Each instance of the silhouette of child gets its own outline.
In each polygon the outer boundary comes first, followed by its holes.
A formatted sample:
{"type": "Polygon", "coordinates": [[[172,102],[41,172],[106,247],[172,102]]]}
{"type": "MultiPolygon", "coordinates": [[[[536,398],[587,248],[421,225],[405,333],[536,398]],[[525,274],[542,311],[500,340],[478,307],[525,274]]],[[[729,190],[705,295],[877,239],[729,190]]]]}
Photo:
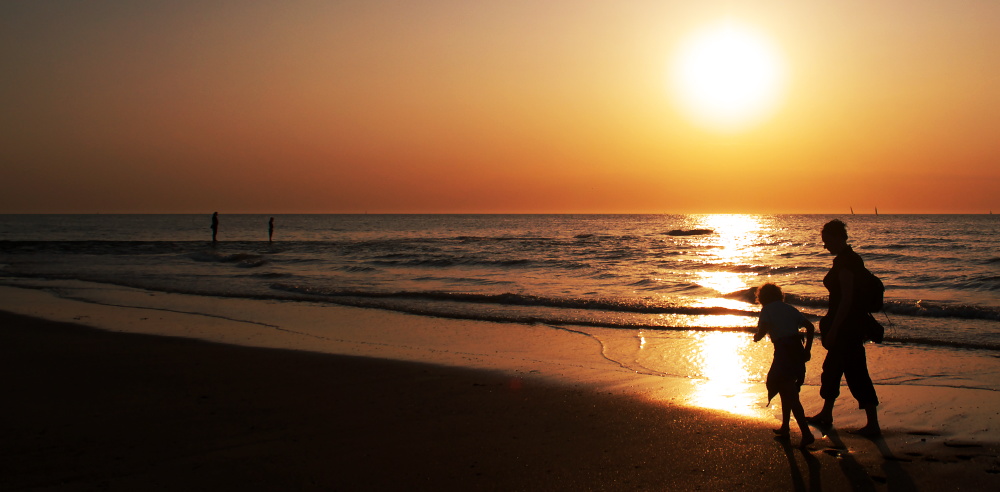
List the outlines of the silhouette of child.
{"type": "Polygon", "coordinates": [[[805,364],[809,359],[815,330],[814,326],[796,308],[783,302],[784,294],[778,286],[772,283],[766,283],[757,289],[757,298],[762,307],[760,312],[757,331],[754,337],[756,343],[768,335],[774,347],[774,357],[766,379],[769,405],[775,395],[780,395],[782,411],[782,427],[773,431],[781,438],[790,438],[790,414],[794,414],[802,435],[800,447],[804,448],[816,440],[809,429],[799,397],[800,388],[804,381],[806,369],[805,364]],[[806,343],[803,347],[799,328],[806,328],[806,343]]]}

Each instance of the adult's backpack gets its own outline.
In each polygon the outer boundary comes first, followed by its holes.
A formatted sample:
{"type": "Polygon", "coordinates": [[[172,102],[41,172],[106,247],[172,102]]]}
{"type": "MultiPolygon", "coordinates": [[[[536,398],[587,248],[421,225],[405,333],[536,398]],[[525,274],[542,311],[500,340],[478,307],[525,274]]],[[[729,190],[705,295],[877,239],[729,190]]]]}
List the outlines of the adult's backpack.
{"type": "MultiPolygon", "coordinates": [[[[858,280],[857,301],[862,308],[868,313],[874,313],[882,310],[884,305],[884,293],[885,289],[882,281],[867,269],[865,269],[858,280]]],[[[884,327],[870,314],[866,314],[862,323],[862,331],[864,334],[864,339],[872,341],[876,343],[882,343],[884,338],[884,327]]]]}
{"type": "Polygon", "coordinates": [[[865,268],[858,281],[858,301],[865,312],[872,313],[878,312],[882,310],[884,306],[884,294],[885,288],[883,282],[875,275],[865,268]]]}

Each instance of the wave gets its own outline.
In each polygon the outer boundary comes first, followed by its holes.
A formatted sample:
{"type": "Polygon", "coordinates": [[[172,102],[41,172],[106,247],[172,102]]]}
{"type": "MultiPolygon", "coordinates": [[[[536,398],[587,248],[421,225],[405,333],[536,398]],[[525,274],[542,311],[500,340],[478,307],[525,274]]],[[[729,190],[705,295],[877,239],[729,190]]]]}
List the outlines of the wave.
{"type": "Polygon", "coordinates": [[[908,249],[913,247],[912,245],[900,244],[876,245],[878,244],[869,244],[867,245],[863,245],[857,248],[863,250],[878,250],[882,249],[893,250],[903,250],[908,249]]]}
{"type": "Polygon", "coordinates": [[[1000,291],[1000,276],[980,276],[971,278],[963,282],[956,286],[957,288],[969,290],[990,291],[1000,291]]]}
{"type": "MultiPolygon", "coordinates": [[[[539,306],[580,309],[640,312],[647,314],[663,313],[689,315],[726,315],[757,316],[755,312],[713,307],[671,307],[646,309],[591,301],[572,300],[556,301],[514,294],[506,294],[494,296],[474,296],[458,294],[437,294],[402,292],[376,294],[357,292],[319,293],[313,289],[288,287],[289,292],[307,293],[311,296],[319,295],[334,303],[352,306],[375,308],[425,316],[506,323],[543,324],[558,326],[582,326],[614,329],[676,331],[717,331],[753,333],[756,326],[717,326],[709,324],[687,325],[653,324],[637,318],[590,319],[578,318],[572,319],[556,313],[552,314],[534,311],[529,314],[490,311],[449,310],[433,303],[398,304],[384,301],[399,300],[443,300],[461,302],[490,303],[521,306],[539,306]]],[[[909,335],[899,330],[891,330],[886,333],[884,344],[909,344],[966,349],[1000,351],[1000,342],[980,341],[943,340],[909,335]]]]}
{"type": "Polygon", "coordinates": [[[714,234],[715,231],[711,229],[676,229],[666,232],[662,233],[665,235],[674,236],[690,236],[707,235],[714,234]]]}
{"type": "Polygon", "coordinates": [[[419,282],[446,282],[484,286],[505,285],[510,285],[516,283],[508,280],[497,280],[468,277],[446,277],[424,276],[415,278],[412,280],[419,282]]]}
{"type": "Polygon", "coordinates": [[[651,279],[643,279],[627,284],[628,286],[639,287],[644,287],[659,286],[658,282],[651,279]]]}
{"type": "Polygon", "coordinates": [[[86,241],[17,241],[1,240],[0,245],[0,252],[10,254],[77,254],[100,255],[144,255],[167,254],[204,247],[205,242],[190,243],[167,241],[104,241],[100,240],[86,241]]]}
{"type": "MultiPolygon", "coordinates": [[[[948,318],[977,320],[1000,321],[1000,307],[983,306],[963,304],[949,304],[935,303],[921,300],[913,301],[885,299],[883,308],[880,312],[906,316],[932,318],[948,318]]],[[[785,293],[785,302],[799,306],[825,310],[828,306],[828,301],[826,297],[818,297],[789,293],[785,293]]],[[[755,288],[749,288],[722,295],[723,297],[751,303],[755,302],[755,288]]]]}
{"type": "MultiPolygon", "coordinates": [[[[807,271],[821,270],[821,268],[795,265],[785,266],[756,265],[746,264],[734,264],[732,265],[721,265],[719,269],[723,271],[735,273],[754,273],[772,275],[776,275],[792,273],[799,273],[807,271]]],[[[823,266],[822,270],[827,269],[823,266]]]]}
{"type": "Polygon", "coordinates": [[[269,272],[263,273],[258,273],[250,275],[251,277],[264,279],[268,279],[287,278],[294,277],[294,275],[289,273],[269,272]]]}
{"type": "Polygon", "coordinates": [[[543,259],[539,260],[524,258],[498,259],[490,259],[472,256],[453,256],[425,257],[399,254],[401,255],[385,255],[368,261],[368,263],[378,266],[405,267],[420,267],[443,268],[462,266],[478,266],[497,267],[506,269],[515,268],[526,268],[536,266],[552,267],[561,269],[578,270],[592,267],[589,263],[566,260],[543,259]]]}
{"type": "MultiPolygon", "coordinates": [[[[785,292],[784,299],[786,303],[802,307],[821,309],[825,309],[828,305],[828,300],[824,297],[822,298],[785,292]]],[[[752,304],[756,303],[756,287],[739,290],[721,295],[724,298],[742,301],[752,304]]]]}
{"type": "Polygon", "coordinates": [[[540,307],[580,310],[622,312],[649,314],[719,315],[756,316],[756,312],[730,308],[666,305],[637,300],[591,299],[584,298],[562,299],[515,293],[491,294],[397,291],[399,292],[372,292],[328,289],[276,283],[271,285],[274,290],[331,298],[348,297],[360,297],[376,299],[428,300],[432,301],[540,307]]]}
{"type": "Polygon", "coordinates": [[[922,337],[891,335],[887,334],[883,343],[894,344],[900,344],[923,345],[937,347],[944,347],[964,349],[1000,351],[1000,343],[994,343],[986,341],[970,342],[948,340],[934,339],[922,337]]]}
{"type": "MultiPolygon", "coordinates": [[[[85,280],[165,292],[221,297],[289,301],[320,302],[401,312],[425,316],[498,322],[535,324],[540,323],[558,326],[584,326],[636,330],[754,332],[754,319],[758,314],[755,310],[707,306],[677,306],[645,300],[631,300],[572,298],[553,298],[516,293],[488,294],[401,291],[395,292],[377,292],[328,289],[284,283],[271,283],[269,292],[217,290],[208,285],[190,286],[186,288],[147,285],[121,279],[83,279],[85,280]],[[748,318],[744,326],[714,325],[712,316],[738,316],[748,318]],[[650,318],[644,315],[676,315],[680,317],[650,318]]],[[[994,341],[996,337],[972,340],[950,337],[932,337],[899,329],[887,329],[886,343],[897,343],[972,349],[1000,350],[1000,342],[994,341]]],[[[906,312],[912,316],[947,317],[965,317],[988,320],[998,320],[998,310],[979,306],[942,306],[921,302],[917,309],[890,302],[888,312],[906,312]]],[[[825,300],[788,294],[786,300],[794,304],[821,305],[825,300]]],[[[725,297],[746,300],[752,297],[753,288],[729,293],[725,297]]],[[[76,278],[63,276],[20,276],[18,277],[61,279],[76,278]]]]}
{"type": "Polygon", "coordinates": [[[269,260],[258,254],[246,253],[237,253],[225,254],[212,251],[202,252],[192,253],[187,256],[194,261],[202,262],[233,263],[240,267],[247,268],[253,268],[263,266],[269,264],[269,260]]]}
{"type": "MultiPolygon", "coordinates": [[[[34,277],[84,280],[198,295],[290,300],[358,305],[439,316],[517,320],[543,319],[554,324],[592,324],[611,327],[638,327],[663,323],[708,325],[726,323],[706,314],[742,316],[736,323],[756,324],[753,288],[721,294],[704,277],[739,280],[755,285],[772,279],[788,291],[787,300],[812,317],[826,311],[826,293],[819,281],[833,260],[818,246],[810,217],[808,234],[797,232],[802,220],[790,217],[761,235],[752,236],[731,255],[727,229],[692,237],[670,237],[669,232],[705,227],[711,222],[654,220],[638,227],[615,218],[556,218],[508,217],[509,222],[431,217],[359,219],[359,223],[332,233],[340,218],[303,217],[304,224],[314,224],[289,241],[222,241],[213,249],[204,238],[205,226],[186,235],[168,227],[150,227],[145,219],[132,229],[105,226],[103,236],[83,227],[73,235],[32,235],[74,239],[49,241],[0,241],[0,277],[34,277]],[[739,302],[722,302],[729,310],[684,306],[717,304],[719,296],[739,302]],[[453,289],[458,293],[423,292],[453,289]],[[163,237],[161,241],[132,240],[163,237]]],[[[983,330],[988,341],[1000,337],[1000,310],[994,294],[1000,291],[1000,256],[995,252],[996,230],[976,225],[963,234],[945,233],[935,225],[912,234],[905,228],[858,236],[858,251],[887,285],[886,313],[914,322],[914,343],[929,343],[926,339],[971,340],[983,330]],[[959,302],[917,301],[921,299],[954,299],[959,302]]],[[[249,236],[260,236],[258,220],[249,236]]],[[[14,238],[9,231],[0,230],[0,238],[14,238]]],[[[103,224],[105,217],[94,217],[93,223],[103,224]]]]}
{"type": "Polygon", "coordinates": [[[939,304],[920,300],[914,303],[890,301],[886,303],[886,312],[903,315],[924,317],[941,318],[974,319],[1000,321],[1000,308],[959,304],[939,304]]]}

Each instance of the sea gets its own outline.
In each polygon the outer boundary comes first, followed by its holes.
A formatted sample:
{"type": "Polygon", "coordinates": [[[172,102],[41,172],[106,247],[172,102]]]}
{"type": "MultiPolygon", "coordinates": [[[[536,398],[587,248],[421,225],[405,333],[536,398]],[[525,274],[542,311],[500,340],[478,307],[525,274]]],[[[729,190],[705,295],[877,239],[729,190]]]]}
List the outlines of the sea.
{"type": "Polygon", "coordinates": [[[822,246],[819,231],[824,223],[836,217],[848,224],[849,242],[886,286],[884,311],[875,315],[886,328],[886,342],[1000,351],[1000,216],[988,215],[277,215],[271,239],[266,215],[221,215],[216,243],[212,243],[210,215],[0,215],[0,281],[21,278],[75,279],[172,293],[348,305],[450,318],[633,330],[754,331],[759,305],[754,303],[754,288],[768,281],[781,286],[788,301],[816,321],[825,311],[827,294],[821,282],[834,259],[822,246]]]}

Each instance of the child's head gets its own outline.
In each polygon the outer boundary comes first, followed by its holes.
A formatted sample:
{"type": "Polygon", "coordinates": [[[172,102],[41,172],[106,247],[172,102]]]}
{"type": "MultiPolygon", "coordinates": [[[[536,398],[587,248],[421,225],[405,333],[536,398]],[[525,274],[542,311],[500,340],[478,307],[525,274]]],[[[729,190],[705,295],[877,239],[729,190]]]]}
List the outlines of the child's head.
{"type": "Polygon", "coordinates": [[[765,305],[775,301],[781,301],[784,299],[784,295],[780,287],[772,283],[766,283],[758,288],[756,294],[758,304],[765,305]]]}

